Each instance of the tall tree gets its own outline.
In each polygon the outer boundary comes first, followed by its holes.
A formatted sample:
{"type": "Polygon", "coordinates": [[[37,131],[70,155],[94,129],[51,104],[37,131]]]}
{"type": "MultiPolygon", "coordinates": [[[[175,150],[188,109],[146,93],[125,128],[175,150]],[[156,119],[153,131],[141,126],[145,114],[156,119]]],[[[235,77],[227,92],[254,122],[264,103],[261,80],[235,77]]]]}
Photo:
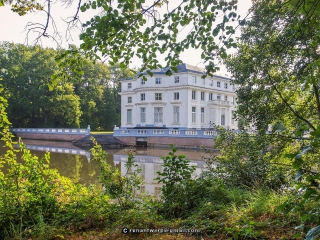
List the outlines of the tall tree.
{"type": "Polygon", "coordinates": [[[43,127],[47,126],[56,127],[75,127],[79,126],[79,118],[81,114],[79,103],[79,98],[74,94],[72,85],[66,84],[59,86],[53,91],[49,91],[48,85],[51,81],[51,77],[55,72],[58,66],[55,61],[56,50],[50,49],[44,49],[38,46],[33,46],[29,47],[19,44],[14,44],[5,42],[0,45],[0,62],[1,70],[0,75],[3,79],[3,85],[8,93],[8,116],[14,127],[43,127]]]}
{"type": "MultiPolygon", "coordinates": [[[[263,140],[274,139],[269,144],[270,148],[277,149],[277,153],[273,163],[279,163],[279,159],[286,157],[288,161],[296,172],[295,179],[300,192],[287,206],[292,206],[300,212],[304,223],[320,224],[317,204],[320,197],[320,173],[320,165],[319,161],[320,153],[320,94],[319,90],[320,84],[319,79],[320,75],[320,0],[291,0],[287,1],[275,0],[271,1],[263,0],[253,0],[252,17],[246,23],[239,38],[238,51],[227,61],[228,67],[232,74],[233,83],[238,85],[238,104],[237,117],[242,122],[242,130],[254,126],[258,131],[257,137],[265,135],[268,130],[272,138],[264,137],[263,140]],[[315,209],[309,209],[303,204],[308,201],[313,201],[315,209]]],[[[311,239],[320,233],[320,226],[310,230],[306,236],[311,239]]],[[[270,151],[264,151],[263,156],[270,156],[270,151]]]]}

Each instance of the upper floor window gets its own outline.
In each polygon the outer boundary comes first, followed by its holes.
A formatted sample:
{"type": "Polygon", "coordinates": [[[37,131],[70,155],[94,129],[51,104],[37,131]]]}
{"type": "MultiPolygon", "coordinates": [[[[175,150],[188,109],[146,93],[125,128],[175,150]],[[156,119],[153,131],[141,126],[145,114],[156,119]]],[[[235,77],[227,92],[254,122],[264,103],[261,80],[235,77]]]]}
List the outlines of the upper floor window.
{"type": "Polygon", "coordinates": [[[146,81],[143,79],[141,79],[141,85],[144,85],[146,81]]]}
{"type": "Polygon", "coordinates": [[[213,86],[213,80],[210,80],[209,83],[210,86],[213,86]]]}
{"type": "Polygon", "coordinates": [[[179,100],[179,92],[174,92],[174,100],[179,100]]]}
{"type": "Polygon", "coordinates": [[[175,76],[174,78],[174,82],[177,83],[181,82],[180,81],[179,76],[175,76]]]}
{"type": "Polygon", "coordinates": [[[228,83],[224,83],[224,88],[227,89],[228,89],[228,83]]]}
{"type": "Polygon", "coordinates": [[[145,93],[141,93],[140,96],[141,101],[145,101],[145,93]]]}
{"type": "Polygon", "coordinates": [[[219,82],[221,81],[217,81],[217,87],[221,88],[220,87],[221,83],[219,82]]]}
{"type": "Polygon", "coordinates": [[[221,98],[221,96],[219,95],[217,95],[217,100],[220,100],[221,98]]]}
{"type": "Polygon", "coordinates": [[[162,93],[155,93],[155,100],[162,100],[162,93]]]}
{"type": "Polygon", "coordinates": [[[132,97],[128,97],[127,99],[127,103],[132,103],[132,97]]]}
{"type": "Polygon", "coordinates": [[[192,83],[196,83],[197,81],[196,76],[192,76],[192,83]]]}
{"type": "Polygon", "coordinates": [[[206,79],[202,78],[202,85],[205,85],[205,80],[206,79]]]}
{"type": "Polygon", "coordinates": [[[192,100],[196,100],[196,91],[192,91],[192,100]]]}
{"type": "Polygon", "coordinates": [[[204,101],[205,96],[204,98],[205,94],[204,92],[201,92],[201,101],[204,101]]]}
{"type": "Polygon", "coordinates": [[[128,83],[127,87],[128,85],[128,89],[131,89],[132,87],[132,83],[128,83]]]}
{"type": "Polygon", "coordinates": [[[209,93],[209,100],[213,100],[213,93],[209,93]]]}
{"type": "Polygon", "coordinates": [[[225,101],[229,100],[228,99],[227,95],[226,97],[225,95],[225,101]]]}
{"type": "Polygon", "coordinates": [[[156,84],[162,84],[162,79],[160,78],[156,78],[155,81],[156,84]]]}

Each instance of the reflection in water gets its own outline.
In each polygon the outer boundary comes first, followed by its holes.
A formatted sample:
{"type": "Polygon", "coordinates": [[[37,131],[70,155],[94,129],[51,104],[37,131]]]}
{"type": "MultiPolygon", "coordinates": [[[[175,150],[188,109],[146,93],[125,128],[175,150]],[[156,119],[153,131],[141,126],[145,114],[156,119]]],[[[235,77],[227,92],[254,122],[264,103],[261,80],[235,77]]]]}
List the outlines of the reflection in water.
{"type": "MultiPolygon", "coordinates": [[[[24,143],[31,152],[41,158],[43,157],[46,151],[50,151],[51,167],[58,169],[61,175],[68,177],[74,182],[86,185],[95,184],[99,184],[98,175],[99,177],[99,168],[95,161],[90,161],[90,152],[73,146],[72,143],[66,142],[41,141],[35,140],[23,140],[24,143]]],[[[133,152],[135,161],[141,169],[141,176],[143,180],[143,185],[138,193],[143,193],[147,192],[155,195],[159,194],[161,185],[154,179],[158,177],[157,172],[162,172],[162,165],[163,161],[160,156],[166,156],[170,150],[168,149],[142,148],[137,149],[131,149],[133,152]]],[[[117,167],[124,176],[127,172],[125,165],[127,158],[127,149],[118,149],[112,150],[108,149],[107,152],[108,153],[107,162],[113,166],[117,167]]],[[[201,159],[205,152],[194,151],[178,150],[176,154],[184,154],[191,162],[191,164],[197,166],[194,175],[200,175],[204,169],[204,163],[201,159]]],[[[0,141],[0,156],[5,153],[4,143],[0,141]]],[[[21,152],[17,155],[21,156],[21,152]]]]}

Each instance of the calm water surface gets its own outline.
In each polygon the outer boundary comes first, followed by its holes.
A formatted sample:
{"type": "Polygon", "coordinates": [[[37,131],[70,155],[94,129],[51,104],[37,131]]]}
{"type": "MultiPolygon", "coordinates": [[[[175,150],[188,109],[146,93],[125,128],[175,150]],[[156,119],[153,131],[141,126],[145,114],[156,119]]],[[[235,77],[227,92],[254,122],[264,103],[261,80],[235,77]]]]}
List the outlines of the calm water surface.
{"type": "MultiPolygon", "coordinates": [[[[99,169],[97,163],[91,159],[90,152],[73,146],[72,143],[66,142],[41,141],[37,140],[26,140],[23,141],[31,152],[40,158],[43,157],[46,151],[50,151],[51,160],[50,164],[52,168],[57,168],[61,175],[68,177],[74,182],[86,185],[94,184],[98,184],[99,169]]],[[[160,190],[161,185],[157,183],[154,179],[158,177],[156,172],[161,171],[163,162],[160,156],[166,156],[170,150],[168,149],[146,148],[135,148],[137,149],[132,149],[136,162],[142,170],[141,173],[144,183],[141,189],[141,193],[148,192],[151,194],[157,194],[160,190]]],[[[105,151],[108,153],[107,161],[113,166],[116,167],[125,175],[127,171],[124,165],[127,160],[127,153],[128,149],[109,149],[105,151]]],[[[177,154],[184,154],[191,162],[191,164],[196,166],[196,170],[194,174],[200,175],[204,169],[204,163],[201,158],[206,154],[202,151],[178,150],[177,154]]],[[[0,155],[5,153],[4,143],[0,141],[0,155]]]]}

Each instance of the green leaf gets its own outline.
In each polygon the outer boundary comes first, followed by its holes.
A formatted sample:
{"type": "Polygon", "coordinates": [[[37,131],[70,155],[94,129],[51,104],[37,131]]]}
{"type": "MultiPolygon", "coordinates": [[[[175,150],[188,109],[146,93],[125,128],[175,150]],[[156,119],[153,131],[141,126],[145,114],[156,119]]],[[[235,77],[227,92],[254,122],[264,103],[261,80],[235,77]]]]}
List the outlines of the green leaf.
{"type": "Polygon", "coordinates": [[[4,6],[4,4],[3,0],[0,0],[0,7],[3,6],[4,6]]]}
{"type": "Polygon", "coordinates": [[[152,71],[148,70],[147,69],[147,73],[152,77],[153,75],[152,71]]]}
{"type": "Polygon", "coordinates": [[[171,76],[172,74],[171,70],[169,69],[166,73],[167,76],[171,76]]]}

